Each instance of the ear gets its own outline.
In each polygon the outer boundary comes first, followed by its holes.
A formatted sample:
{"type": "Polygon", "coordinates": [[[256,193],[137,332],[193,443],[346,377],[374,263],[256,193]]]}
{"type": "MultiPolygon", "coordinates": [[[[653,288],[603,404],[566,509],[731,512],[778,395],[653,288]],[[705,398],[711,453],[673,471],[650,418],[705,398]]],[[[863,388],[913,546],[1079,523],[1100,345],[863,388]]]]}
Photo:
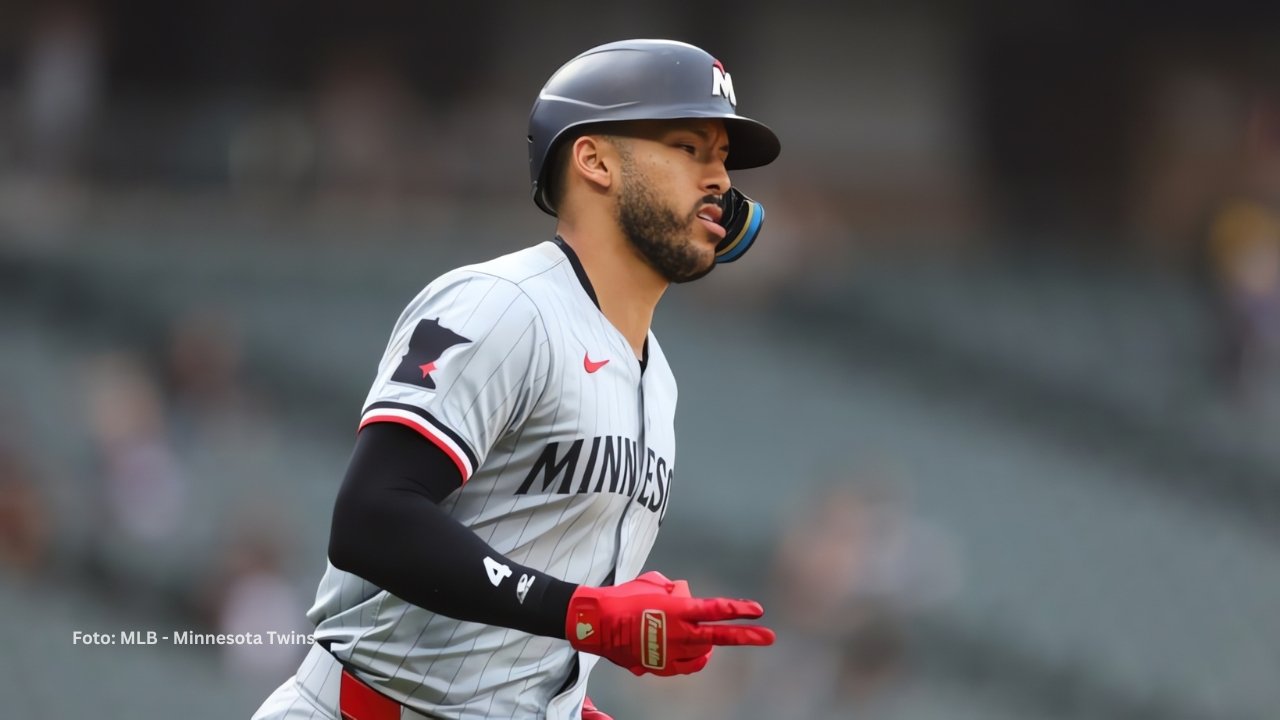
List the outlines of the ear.
{"type": "Polygon", "coordinates": [[[612,186],[618,168],[617,155],[611,145],[602,138],[590,135],[583,135],[574,140],[569,157],[569,163],[572,169],[572,173],[579,176],[597,191],[604,191],[612,186]]]}

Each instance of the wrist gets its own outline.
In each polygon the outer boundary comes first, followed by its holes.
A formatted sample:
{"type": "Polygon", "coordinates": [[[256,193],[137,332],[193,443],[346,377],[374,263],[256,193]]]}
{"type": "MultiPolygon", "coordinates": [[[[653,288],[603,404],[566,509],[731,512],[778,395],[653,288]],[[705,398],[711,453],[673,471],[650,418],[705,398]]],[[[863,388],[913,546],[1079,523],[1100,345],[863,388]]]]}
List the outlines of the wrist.
{"type": "Polygon", "coordinates": [[[570,600],[581,586],[553,578],[542,574],[539,579],[544,581],[541,593],[537,600],[540,608],[538,626],[535,630],[535,634],[561,639],[567,638],[565,618],[569,615],[570,600]]]}

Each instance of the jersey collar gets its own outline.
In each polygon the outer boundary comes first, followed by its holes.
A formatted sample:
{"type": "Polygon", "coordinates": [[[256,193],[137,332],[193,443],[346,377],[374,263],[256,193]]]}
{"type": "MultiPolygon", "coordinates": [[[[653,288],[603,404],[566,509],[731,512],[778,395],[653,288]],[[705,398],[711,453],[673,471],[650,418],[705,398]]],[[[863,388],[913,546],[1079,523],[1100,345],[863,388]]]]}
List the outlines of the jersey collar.
{"type": "Polygon", "coordinates": [[[597,308],[601,308],[595,290],[579,258],[576,253],[561,236],[556,235],[554,239],[555,244],[562,250],[570,262],[579,281],[585,291],[597,308]]]}

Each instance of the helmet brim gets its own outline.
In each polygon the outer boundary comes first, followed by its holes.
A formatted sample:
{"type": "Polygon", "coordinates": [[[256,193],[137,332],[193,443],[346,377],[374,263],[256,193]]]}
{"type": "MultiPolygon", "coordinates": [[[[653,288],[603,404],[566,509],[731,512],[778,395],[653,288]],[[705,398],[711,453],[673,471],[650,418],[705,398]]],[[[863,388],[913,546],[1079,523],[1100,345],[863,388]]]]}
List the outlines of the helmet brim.
{"type": "MultiPolygon", "coordinates": [[[[611,121],[642,120],[718,119],[723,121],[728,135],[730,148],[726,162],[726,170],[748,169],[764,166],[774,161],[780,155],[780,141],[775,133],[766,125],[753,119],[738,115],[706,110],[702,108],[682,108],[676,107],[662,113],[647,113],[642,117],[632,118],[622,117],[611,121]]],[[[604,124],[610,121],[598,122],[604,124]]]]}
{"type": "Polygon", "coordinates": [[[760,122],[737,115],[730,116],[707,114],[690,116],[723,119],[729,139],[730,148],[725,165],[727,170],[749,169],[768,165],[780,155],[780,141],[772,129],[760,122]]]}

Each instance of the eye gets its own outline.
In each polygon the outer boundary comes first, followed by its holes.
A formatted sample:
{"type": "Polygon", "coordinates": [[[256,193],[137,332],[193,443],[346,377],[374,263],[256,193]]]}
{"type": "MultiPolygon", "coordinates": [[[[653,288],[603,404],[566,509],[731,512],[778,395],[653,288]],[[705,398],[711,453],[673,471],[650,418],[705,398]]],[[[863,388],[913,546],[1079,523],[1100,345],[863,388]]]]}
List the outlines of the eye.
{"type": "Polygon", "coordinates": [[[697,151],[696,147],[690,144],[679,144],[678,146],[682,151],[686,152],[691,155],[696,155],[697,151]]]}

